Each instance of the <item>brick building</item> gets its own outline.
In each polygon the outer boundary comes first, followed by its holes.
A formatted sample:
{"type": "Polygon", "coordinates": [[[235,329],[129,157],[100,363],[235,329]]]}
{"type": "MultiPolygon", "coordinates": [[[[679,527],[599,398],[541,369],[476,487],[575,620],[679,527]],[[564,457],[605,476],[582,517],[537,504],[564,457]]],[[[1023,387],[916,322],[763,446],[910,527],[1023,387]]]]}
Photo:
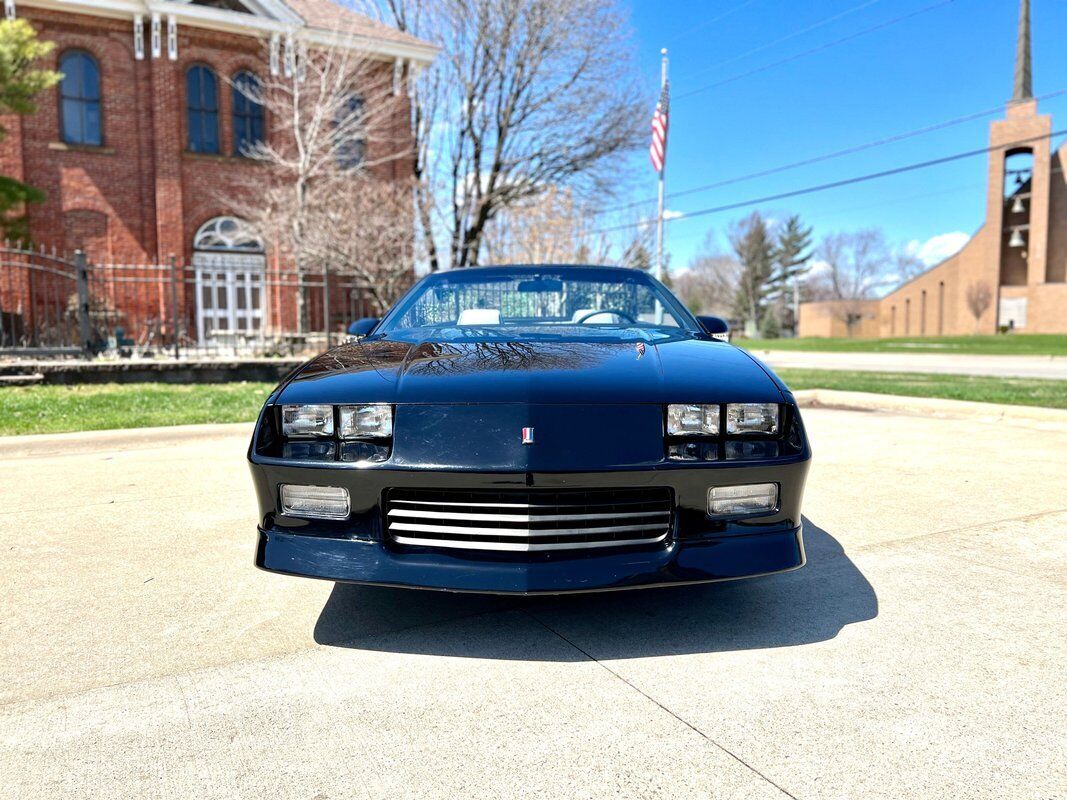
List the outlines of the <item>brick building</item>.
{"type": "Polygon", "coordinates": [[[366,156],[378,178],[408,178],[412,170],[408,79],[436,56],[437,47],[325,0],[5,0],[5,14],[29,20],[42,39],[56,43],[52,67],[65,74],[62,84],[39,98],[37,114],[0,120],[9,133],[0,146],[0,172],[44,191],[46,199],[27,208],[33,245],[68,252],[83,250],[92,263],[166,264],[171,257],[195,269],[195,291],[182,291],[182,312],[194,330],[252,328],[289,305],[261,290],[271,273],[287,267],[257,239],[240,233],[225,200],[253,184],[263,165],[241,155],[242,143],[271,135],[266,112],[237,89],[241,82],[292,74],[300,55],[317,46],[350,47],[380,66],[382,82],[391,82],[386,111],[374,114],[389,135],[368,137],[366,156]]]}
{"type": "Polygon", "coordinates": [[[876,301],[807,303],[800,305],[799,336],[848,336],[850,320],[853,336],[882,337],[993,334],[1002,326],[1029,333],[1067,333],[1067,144],[1052,151],[1052,117],[1039,114],[1031,87],[1030,0],[1022,0],[1013,95],[1003,119],[991,123],[987,176],[987,209],[985,223],[960,251],[876,301]],[[976,317],[983,304],[973,302],[984,294],[989,306],[976,317]]]}

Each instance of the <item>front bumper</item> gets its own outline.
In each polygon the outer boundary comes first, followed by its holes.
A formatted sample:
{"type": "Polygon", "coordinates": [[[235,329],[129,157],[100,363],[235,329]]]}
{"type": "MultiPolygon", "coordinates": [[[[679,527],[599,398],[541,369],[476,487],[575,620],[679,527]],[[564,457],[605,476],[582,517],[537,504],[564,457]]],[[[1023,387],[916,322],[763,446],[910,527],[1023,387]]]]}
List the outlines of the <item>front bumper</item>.
{"type": "Polygon", "coordinates": [[[440,550],[420,553],[397,553],[381,543],[315,537],[260,530],[256,559],[257,566],[271,572],[347,582],[454,591],[512,594],[544,594],[598,591],[730,580],[793,570],[805,564],[801,527],[751,535],[724,537],[696,543],[673,541],[653,549],[625,553],[593,551],[583,555],[520,561],[472,557],[468,552],[440,550]]]}
{"type": "Polygon", "coordinates": [[[261,510],[256,565],[273,572],[347,582],[456,591],[524,594],[581,592],[727,580],[787,571],[804,565],[800,506],[811,453],[782,463],[691,465],[667,465],[656,469],[582,473],[484,473],[376,467],[363,469],[295,466],[253,456],[251,466],[261,510]],[[517,553],[400,546],[389,540],[383,529],[382,508],[385,490],[396,487],[487,489],[518,488],[570,489],[669,486],[674,499],[671,533],[661,544],[629,548],[517,553]],[[317,522],[281,516],[276,504],[281,483],[345,486],[351,495],[352,512],[345,522],[317,522]],[[781,488],[778,512],[763,517],[722,521],[706,515],[707,490],[711,485],[774,482],[781,488]]]}

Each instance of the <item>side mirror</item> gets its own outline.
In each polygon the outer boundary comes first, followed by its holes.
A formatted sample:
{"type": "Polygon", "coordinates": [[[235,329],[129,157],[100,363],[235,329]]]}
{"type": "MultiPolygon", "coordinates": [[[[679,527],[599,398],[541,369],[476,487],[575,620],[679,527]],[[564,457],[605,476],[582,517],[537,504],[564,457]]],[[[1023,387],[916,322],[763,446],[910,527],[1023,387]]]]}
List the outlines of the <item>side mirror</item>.
{"type": "Polygon", "coordinates": [[[349,326],[347,332],[349,336],[354,337],[361,338],[370,333],[373,328],[377,325],[380,320],[379,318],[368,317],[352,322],[349,326]]]}
{"type": "Polygon", "coordinates": [[[730,342],[730,331],[728,323],[721,318],[713,316],[698,316],[697,318],[703,328],[712,338],[726,342],[730,342]]]}

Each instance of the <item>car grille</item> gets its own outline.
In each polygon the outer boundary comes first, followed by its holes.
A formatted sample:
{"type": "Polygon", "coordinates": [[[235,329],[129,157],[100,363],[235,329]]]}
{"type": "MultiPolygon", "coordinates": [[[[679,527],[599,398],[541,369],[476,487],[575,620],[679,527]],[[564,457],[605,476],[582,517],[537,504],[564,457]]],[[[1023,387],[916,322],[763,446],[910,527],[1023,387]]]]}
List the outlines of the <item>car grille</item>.
{"type": "Polygon", "coordinates": [[[668,488],[640,489],[464,491],[457,490],[393,489],[386,494],[386,513],[388,536],[397,544],[430,547],[522,552],[600,548],[662,543],[670,533],[672,496],[668,488]]]}

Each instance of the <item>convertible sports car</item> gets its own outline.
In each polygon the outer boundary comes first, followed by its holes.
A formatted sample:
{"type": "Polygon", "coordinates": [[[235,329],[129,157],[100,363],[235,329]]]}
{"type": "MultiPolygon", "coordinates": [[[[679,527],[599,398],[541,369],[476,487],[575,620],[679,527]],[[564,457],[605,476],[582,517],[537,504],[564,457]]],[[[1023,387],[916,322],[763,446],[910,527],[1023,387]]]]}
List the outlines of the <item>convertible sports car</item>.
{"type": "Polygon", "coordinates": [[[433,274],[418,282],[381,320],[362,320],[349,330],[356,338],[306,363],[272,393],[259,417],[248,455],[259,502],[258,566],[276,572],[341,581],[461,591],[508,593],[561,593],[724,580],[791,570],[804,565],[800,506],[811,451],[792,392],[757,359],[724,341],[725,322],[692,316],[670,292],[643,271],[608,267],[521,266],[476,268],[433,274]]]}

